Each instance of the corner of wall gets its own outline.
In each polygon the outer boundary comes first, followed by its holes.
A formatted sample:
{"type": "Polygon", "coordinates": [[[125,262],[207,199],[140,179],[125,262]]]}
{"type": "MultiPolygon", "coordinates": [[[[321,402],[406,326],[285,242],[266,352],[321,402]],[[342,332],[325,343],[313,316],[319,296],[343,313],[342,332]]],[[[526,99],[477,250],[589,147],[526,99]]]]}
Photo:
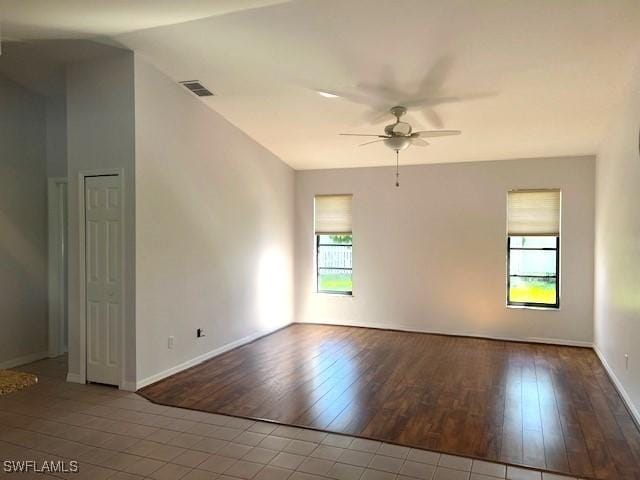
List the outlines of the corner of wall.
{"type": "Polygon", "coordinates": [[[126,286],[125,303],[127,310],[124,315],[127,333],[124,347],[126,354],[124,375],[120,383],[135,381],[135,290],[131,290],[131,283],[135,277],[134,264],[129,260],[135,256],[135,223],[133,215],[135,202],[134,173],[135,155],[133,61],[133,52],[114,47],[100,56],[68,65],[66,71],[67,169],[68,181],[68,264],[69,379],[84,379],[85,367],[83,358],[84,340],[84,326],[80,317],[82,302],[79,281],[81,269],[80,250],[81,239],[79,225],[83,206],[79,204],[80,200],[80,172],[98,171],[108,169],[117,169],[124,172],[125,186],[125,214],[124,225],[127,238],[125,242],[125,259],[126,271],[122,273],[126,286]]]}
{"type": "Polygon", "coordinates": [[[640,301],[638,295],[640,291],[640,251],[637,246],[640,241],[640,218],[637,214],[637,207],[640,196],[640,154],[638,146],[638,131],[640,127],[640,63],[628,81],[627,88],[599,148],[596,160],[596,195],[594,271],[594,349],[625,402],[639,424],[640,396],[640,354],[638,347],[640,340],[640,301]]]}

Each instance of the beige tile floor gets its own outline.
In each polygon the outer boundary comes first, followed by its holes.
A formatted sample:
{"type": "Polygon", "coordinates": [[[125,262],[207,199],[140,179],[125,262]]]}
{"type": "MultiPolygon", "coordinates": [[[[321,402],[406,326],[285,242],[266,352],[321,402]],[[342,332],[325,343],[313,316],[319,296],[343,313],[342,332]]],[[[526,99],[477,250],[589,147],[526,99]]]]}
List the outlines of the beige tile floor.
{"type": "Polygon", "coordinates": [[[125,479],[190,480],[495,480],[566,480],[571,478],[556,475],[356,438],[152,404],[136,394],[102,386],[65,383],[66,359],[61,357],[41,361],[19,368],[39,375],[39,383],[30,389],[0,397],[0,476],[11,478],[125,479]],[[79,473],[3,473],[5,461],[34,460],[39,467],[43,461],[78,461],[79,473]]]}

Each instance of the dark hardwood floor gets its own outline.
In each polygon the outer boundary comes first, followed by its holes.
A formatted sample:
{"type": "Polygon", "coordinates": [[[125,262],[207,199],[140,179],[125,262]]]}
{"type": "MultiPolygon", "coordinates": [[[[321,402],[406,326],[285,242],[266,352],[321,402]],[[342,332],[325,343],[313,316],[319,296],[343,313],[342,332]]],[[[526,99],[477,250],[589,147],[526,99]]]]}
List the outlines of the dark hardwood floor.
{"type": "Polygon", "coordinates": [[[296,324],[142,389],[139,393],[158,403],[308,427],[478,458],[601,479],[640,479],[640,433],[593,350],[587,349],[347,327],[296,324]]]}

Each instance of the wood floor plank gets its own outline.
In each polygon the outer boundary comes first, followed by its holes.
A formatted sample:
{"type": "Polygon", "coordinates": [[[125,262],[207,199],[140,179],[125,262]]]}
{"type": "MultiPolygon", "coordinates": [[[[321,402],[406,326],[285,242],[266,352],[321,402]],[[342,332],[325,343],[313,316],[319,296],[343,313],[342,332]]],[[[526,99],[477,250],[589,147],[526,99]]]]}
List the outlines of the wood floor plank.
{"type": "Polygon", "coordinates": [[[315,428],[511,464],[531,466],[585,478],[640,480],[640,433],[597,357],[590,349],[337,326],[296,324],[142,389],[139,393],[158,403],[315,428]]]}

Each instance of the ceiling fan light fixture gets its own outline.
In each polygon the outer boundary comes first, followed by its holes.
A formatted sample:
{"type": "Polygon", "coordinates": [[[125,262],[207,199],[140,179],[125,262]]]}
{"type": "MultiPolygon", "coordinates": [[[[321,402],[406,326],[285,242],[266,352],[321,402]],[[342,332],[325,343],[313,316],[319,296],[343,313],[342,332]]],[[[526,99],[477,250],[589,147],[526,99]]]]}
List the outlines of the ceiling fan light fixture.
{"type": "Polygon", "coordinates": [[[391,136],[393,137],[384,138],[384,144],[389,148],[397,152],[403,150],[407,149],[411,144],[411,138],[403,136],[391,136]]]}

